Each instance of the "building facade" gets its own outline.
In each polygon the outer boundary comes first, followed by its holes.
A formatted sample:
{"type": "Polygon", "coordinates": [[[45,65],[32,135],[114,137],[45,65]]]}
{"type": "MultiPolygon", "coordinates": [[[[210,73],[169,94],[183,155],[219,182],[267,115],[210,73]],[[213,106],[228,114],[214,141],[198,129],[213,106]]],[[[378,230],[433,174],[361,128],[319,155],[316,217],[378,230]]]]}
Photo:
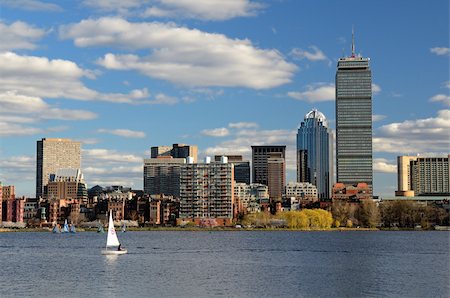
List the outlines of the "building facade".
{"type": "Polygon", "coordinates": [[[337,182],[348,184],[353,184],[361,182],[367,183],[372,191],[373,180],[372,159],[372,76],[369,64],[369,58],[365,58],[355,55],[354,46],[354,42],[352,42],[352,56],[338,59],[336,78],[336,99],[335,103],[336,111],[336,154],[337,182]]]}
{"type": "Polygon", "coordinates": [[[315,201],[319,198],[318,195],[318,190],[316,186],[311,183],[307,182],[289,182],[286,186],[285,194],[287,198],[293,197],[298,198],[296,199],[311,201],[315,201]]]}
{"type": "Polygon", "coordinates": [[[274,152],[269,154],[269,156],[267,160],[268,178],[269,198],[273,201],[281,201],[286,183],[286,168],[285,159],[281,152],[274,152]]]}
{"type": "Polygon", "coordinates": [[[328,124],[324,115],[316,109],[314,109],[305,115],[304,121],[299,125],[297,136],[297,182],[309,182],[316,186],[320,198],[330,198],[333,181],[333,137],[331,129],[328,128],[328,124]]]}
{"type": "Polygon", "coordinates": [[[180,197],[180,210],[179,219],[182,221],[192,221],[198,224],[205,220],[213,219],[219,225],[231,225],[233,221],[234,187],[233,165],[227,162],[227,158],[223,157],[221,162],[213,162],[207,157],[204,163],[188,163],[182,166],[181,170],[180,197]]]}
{"type": "Polygon", "coordinates": [[[186,162],[185,158],[174,158],[170,157],[163,157],[147,159],[144,159],[144,193],[150,195],[156,195],[161,194],[179,197],[180,195],[180,178],[181,166],[186,162]]]}
{"type": "Polygon", "coordinates": [[[269,157],[270,153],[274,153],[278,152],[282,154],[282,158],[286,158],[285,157],[286,146],[282,146],[274,145],[272,146],[269,145],[265,146],[252,146],[252,179],[253,183],[257,183],[261,184],[268,185],[268,165],[267,160],[269,157]]]}
{"type": "Polygon", "coordinates": [[[87,188],[83,175],[80,169],[58,169],[55,174],[51,174],[47,186],[47,190],[44,198],[51,199],[76,199],[81,203],[86,204],[88,199],[87,188]]]}
{"type": "Polygon", "coordinates": [[[239,204],[236,204],[238,207],[237,213],[245,214],[248,213],[255,213],[260,210],[259,206],[260,200],[269,200],[269,195],[268,186],[261,184],[253,184],[239,183],[235,183],[234,188],[234,193],[235,201],[239,201],[239,204]]]}
{"type": "Polygon", "coordinates": [[[430,157],[408,156],[400,156],[397,158],[398,172],[398,189],[396,192],[396,196],[446,196],[450,195],[449,173],[450,167],[450,154],[446,157],[430,157]]]}
{"type": "MultiPolygon", "coordinates": [[[[228,159],[228,163],[232,163],[234,166],[234,178],[236,183],[243,183],[250,184],[250,162],[248,161],[243,160],[243,159],[242,155],[225,155],[228,159]]],[[[219,163],[222,157],[221,155],[215,155],[214,160],[219,163]]]]}
{"type": "Polygon", "coordinates": [[[151,147],[151,158],[164,157],[171,156],[174,158],[184,158],[191,157],[193,158],[195,163],[197,162],[198,154],[198,147],[195,145],[177,144],[173,144],[172,147],[168,146],[157,146],[151,147]]]}
{"type": "Polygon", "coordinates": [[[66,168],[77,169],[81,169],[81,143],[67,139],[42,138],[44,139],[37,141],[37,150],[36,173],[36,198],[44,197],[46,187],[51,174],[55,174],[58,169],[66,168]]]}

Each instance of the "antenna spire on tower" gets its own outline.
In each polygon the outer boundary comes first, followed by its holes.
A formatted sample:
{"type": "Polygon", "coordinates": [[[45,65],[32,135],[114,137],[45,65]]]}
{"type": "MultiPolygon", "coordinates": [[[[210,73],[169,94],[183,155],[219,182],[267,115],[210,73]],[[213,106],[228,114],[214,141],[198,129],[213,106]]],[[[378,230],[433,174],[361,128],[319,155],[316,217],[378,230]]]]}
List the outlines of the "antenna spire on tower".
{"type": "Polygon", "coordinates": [[[355,57],[355,49],[354,34],[354,29],[352,24],[352,40],[351,53],[351,57],[355,57]]]}

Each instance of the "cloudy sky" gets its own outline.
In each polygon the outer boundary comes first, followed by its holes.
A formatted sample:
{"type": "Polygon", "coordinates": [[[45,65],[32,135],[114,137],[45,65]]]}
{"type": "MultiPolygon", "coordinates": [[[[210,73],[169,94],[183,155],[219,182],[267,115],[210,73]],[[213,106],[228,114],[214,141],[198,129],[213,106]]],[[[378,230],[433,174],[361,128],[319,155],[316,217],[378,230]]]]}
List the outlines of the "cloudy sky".
{"type": "Polygon", "coordinates": [[[447,0],[400,1],[382,0],[355,1],[295,0],[91,0],[69,1],[0,0],[0,180],[5,185],[16,185],[16,195],[34,196],[36,141],[44,137],[70,138],[82,142],[82,167],[88,186],[119,184],[142,189],[142,164],[151,146],[184,143],[198,145],[200,158],[208,155],[233,153],[251,157],[250,145],[287,144],[288,181],[295,179],[295,130],[307,112],[316,107],[325,114],[332,129],[335,123],[334,100],[334,80],[337,58],[350,54],[351,28],[355,28],[356,52],[370,58],[373,75],[374,147],[374,194],[391,197],[396,187],[396,156],[408,154],[444,154],[450,149],[449,4],[447,0]]]}

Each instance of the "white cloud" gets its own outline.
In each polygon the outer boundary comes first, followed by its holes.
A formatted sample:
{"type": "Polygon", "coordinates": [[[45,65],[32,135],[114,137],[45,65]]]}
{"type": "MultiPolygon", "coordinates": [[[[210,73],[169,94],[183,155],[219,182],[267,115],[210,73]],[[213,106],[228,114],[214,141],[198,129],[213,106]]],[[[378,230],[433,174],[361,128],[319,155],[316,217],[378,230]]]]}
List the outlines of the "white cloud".
{"type": "Polygon", "coordinates": [[[239,122],[235,123],[229,123],[229,127],[232,128],[236,129],[253,128],[257,128],[260,126],[257,123],[253,122],[239,122]]]}
{"type": "Polygon", "coordinates": [[[163,94],[164,93],[159,93],[154,97],[156,98],[148,103],[153,104],[157,104],[172,105],[176,104],[180,101],[177,98],[163,94]]]}
{"type": "Polygon", "coordinates": [[[438,94],[430,98],[430,101],[433,102],[441,102],[445,105],[449,107],[450,107],[450,96],[448,95],[442,94],[438,94]]]}
{"type": "Polygon", "coordinates": [[[229,135],[229,130],[226,128],[217,128],[213,129],[206,129],[201,131],[201,134],[206,136],[217,137],[224,137],[229,135]]]}
{"type": "Polygon", "coordinates": [[[44,1],[30,0],[1,0],[0,2],[0,6],[2,5],[13,8],[31,11],[52,11],[56,12],[63,11],[61,7],[53,3],[43,2],[44,1]]]}
{"type": "Polygon", "coordinates": [[[373,139],[373,147],[375,152],[387,152],[401,154],[407,154],[417,152],[428,152],[432,151],[439,152],[446,152],[450,146],[450,140],[449,136],[450,126],[450,110],[442,110],[438,112],[437,116],[423,119],[409,120],[401,122],[384,125],[375,130],[375,136],[373,139]]]}
{"type": "Polygon", "coordinates": [[[299,59],[305,59],[312,61],[318,61],[325,60],[329,61],[329,60],[325,54],[316,46],[313,45],[308,47],[313,51],[308,52],[307,50],[303,50],[299,48],[296,48],[292,49],[290,53],[294,58],[299,59]]]}
{"type": "Polygon", "coordinates": [[[297,68],[294,64],[286,62],[281,54],[275,50],[266,50],[255,47],[249,40],[231,39],[222,34],[208,33],[199,30],[176,26],[175,24],[154,23],[132,23],[120,18],[102,18],[95,20],[84,20],[79,23],[61,27],[60,32],[61,37],[65,39],[72,38],[76,46],[83,47],[98,46],[115,47],[133,50],[144,49],[150,49],[152,54],[146,57],[131,54],[117,55],[110,52],[98,60],[99,64],[108,69],[125,70],[134,70],[150,77],[169,81],[178,84],[189,86],[202,86],[245,87],[257,89],[271,88],[290,82],[293,75],[297,68]]]}
{"type": "Polygon", "coordinates": [[[83,164],[84,163],[91,165],[95,164],[97,162],[114,164],[117,163],[143,163],[143,158],[132,154],[118,152],[114,150],[102,149],[82,149],[83,164]]]}
{"type": "Polygon", "coordinates": [[[384,115],[379,115],[375,114],[373,115],[372,116],[372,121],[375,122],[380,121],[386,118],[386,116],[384,115]]]}
{"type": "Polygon", "coordinates": [[[383,158],[375,158],[373,161],[373,168],[375,172],[392,173],[397,173],[397,165],[395,164],[390,164],[389,161],[383,158]]]}
{"type": "Polygon", "coordinates": [[[111,134],[128,138],[143,138],[145,137],[145,133],[141,131],[135,131],[127,129],[98,129],[97,131],[100,133],[107,133],[111,134]]]}
{"type": "Polygon", "coordinates": [[[30,127],[26,127],[22,125],[12,123],[4,122],[0,119],[0,136],[15,136],[32,135],[39,134],[43,133],[43,130],[39,128],[30,127]]]}
{"type": "Polygon", "coordinates": [[[430,48],[430,52],[437,55],[449,55],[450,53],[450,48],[446,47],[433,47],[435,48],[430,48]]]}
{"type": "Polygon", "coordinates": [[[75,63],[71,61],[58,59],[50,60],[45,57],[19,55],[12,52],[0,53],[0,92],[9,92],[16,90],[21,95],[45,98],[65,98],[83,100],[98,100],[119,103],[141,104],[149,102],[144,99],[148,93],[146,89],[140,90],[133,90],[130,94],[110,93],[100,93],[94,90],[88,88],[80,81],[84,77],[90,78],[91,72],[82,69],[75,63]]]}
{"type": "Polygon", "coordinates": [[[157,0],[155,5],[147,8],[143,14],[144,17],[168,17],[191,18],[207,20],[225,20],[237,17],[243,17],[256,15],[257,11],[262,8],[262,5],[248,0],[194,0],[157,0]]]}
{"type": "Polygon", "coordinates": [[[36,49],[34,42],[40,39],[45,35],[45,30],[39,29],[20,21],[17,21],[9,25],[5,24],[0,19],[0,37],[1,35],[0,51],[15,49],[36,49]]]}
{"type": "Polygon", "coordinates": [[[128,13],[129,9],[138,8],[143,4],[143,0],[84,0],[83,5],[103,11],[116,11],[119,13],[128,13]]]}
{"type": "Polygon", "coordinates": [[[302,100],[310,102],[316,102],[331,101],[335,100],[335,88],[334,84],[317,83],[319,84],[309,85],[305,88],[308,90],[301,92],[288,92],[287,95],[292,98],[299,100],[302,100]]]}
{"type": "Polygon", "coordinates": [[[381,87],[378,85],[374,83],[372,83],[372,93],[375,94],[379,94],[377,93],[381,92],[381,87]]]}

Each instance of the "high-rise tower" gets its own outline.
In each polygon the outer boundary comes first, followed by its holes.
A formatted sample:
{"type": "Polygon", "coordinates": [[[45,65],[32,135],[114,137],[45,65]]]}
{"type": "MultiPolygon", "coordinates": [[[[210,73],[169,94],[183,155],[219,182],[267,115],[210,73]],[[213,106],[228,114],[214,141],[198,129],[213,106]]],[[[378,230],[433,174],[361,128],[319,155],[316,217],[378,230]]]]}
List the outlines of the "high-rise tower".
{"type": "Polygon", "coordinates": [[[331,129],[328,128],[327,120],[323,114],[314,108],[313,110],[306,114],[304,120],[298,128],[297,139],[297,182],[309,182],[316,186],[319,198],[331,198],[331,193],[333,178],[333,142],[331,129]]]}
{"type": "Polygon", "coordinates": [[[81,169],[81,143],[67,139],[62,139],[44,138],[41,140],[37,141],[36,179],[36,198],[43,197],[44,195],[44,189],[48,182],[51,174],[55,174],[58,169],[81,169]]]}
{"type": "Polygon", "coordinates": [[[363,182],[367,183],[372,191],[373,180],[372,161],[372,86],[371,71],[369,65],[369,58],[365,58],[355,55],[354,37],[352,32],[352,53],[350,57],[340,58],[337,65],[336,82],[336,152],[337,182],[348,184],[355,184],[359,182],[363,182]]]}

